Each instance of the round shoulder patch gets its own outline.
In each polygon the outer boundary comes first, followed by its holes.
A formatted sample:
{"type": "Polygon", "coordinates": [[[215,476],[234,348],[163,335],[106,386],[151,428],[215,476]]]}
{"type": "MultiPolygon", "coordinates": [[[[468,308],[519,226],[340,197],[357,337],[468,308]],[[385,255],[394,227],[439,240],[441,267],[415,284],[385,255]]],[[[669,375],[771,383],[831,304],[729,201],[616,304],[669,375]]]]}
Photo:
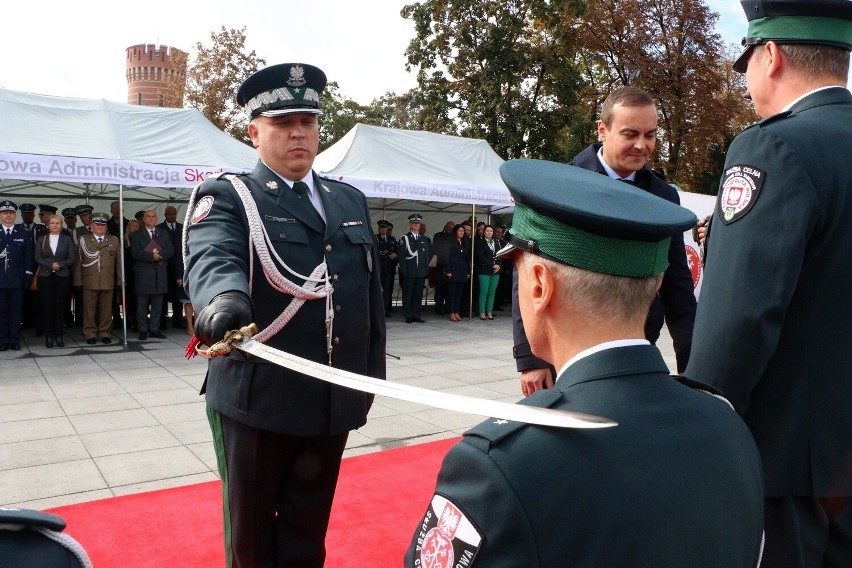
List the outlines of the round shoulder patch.
{"type": "Polygon", "coordinates": [[[725,224],[730,224],[746,215],[754,205],[759,195],[760,190],[765,177],[765,172],[755,167],[741,164],[729,167],[725,170],[718,201],[719,215],[725,224]]]}
{"type": "Polygon", "coordinates": [[[473,524],[456,505],[444,496],[435,494],[421,523],[416,542],[415,555],[415,565],[432,568],[460,566],[472,566],[482,542],[482,536],[473,524]]]}
{"type": "Polygon", "coordinates": [[[205,196],[196,203],[191,220],[193,224],[201,221],[210,213],[215,199],[211,196],[205,196]]]}

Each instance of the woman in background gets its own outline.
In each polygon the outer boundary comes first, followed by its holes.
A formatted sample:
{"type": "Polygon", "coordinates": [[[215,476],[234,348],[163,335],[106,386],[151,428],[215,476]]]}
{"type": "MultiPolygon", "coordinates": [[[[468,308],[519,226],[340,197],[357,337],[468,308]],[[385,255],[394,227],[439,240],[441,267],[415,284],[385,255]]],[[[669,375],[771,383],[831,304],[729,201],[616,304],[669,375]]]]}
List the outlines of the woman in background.
{"type": "Polygon", "coordinates": [[[485,225],[482,236],[477,238],[475,249],[475,261],[476,273],[479,284],[479,296],[478,300],[480,319],[494,319],[493,310],[496,289],[499,281],[500,263],[496,257],[496,253],[499,249],[497,242],[493,237],[495,231],[491,225],[485,225]]]}
{"type": "Polygon", "coordinates": [[[451,232],[452,236],[449,245],[448,259],[443,272],[447,282],[446,291],[447,312],[451,321],[462,321],[460,314],[461,298],[465,283],[470,277],[470,251],[467,245],[464,228],[461,224],[457,224],[451,232]]]}
{"type": "Polygon", "coordinates": [[[49,233],[41,237],[35,245],[35,261],[38,267],[38,294],[41,304],[46,348],[65,347],[64,338],[64,311],[67,304],[71,288],[71,269],[76,258],[76,248],[70,236],[62,232],[63,219],[57,215],[51,215],[47,222],[49,233]]]}

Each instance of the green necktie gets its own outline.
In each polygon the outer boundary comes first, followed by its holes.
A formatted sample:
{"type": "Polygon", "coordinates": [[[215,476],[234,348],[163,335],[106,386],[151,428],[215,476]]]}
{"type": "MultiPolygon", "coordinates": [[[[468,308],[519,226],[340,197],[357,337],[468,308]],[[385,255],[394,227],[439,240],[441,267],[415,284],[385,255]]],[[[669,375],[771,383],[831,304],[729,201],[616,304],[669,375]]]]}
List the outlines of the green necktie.
{"type": "Polygon", "coordinates": [[[312,203],[308,195],[309,189],[306,183],[301,181],[299,181],[294,183],[293,187],[294,191],[298,194],[301,199],[320,222],[324,225],[325,224],[321,216],[312,203]]]}

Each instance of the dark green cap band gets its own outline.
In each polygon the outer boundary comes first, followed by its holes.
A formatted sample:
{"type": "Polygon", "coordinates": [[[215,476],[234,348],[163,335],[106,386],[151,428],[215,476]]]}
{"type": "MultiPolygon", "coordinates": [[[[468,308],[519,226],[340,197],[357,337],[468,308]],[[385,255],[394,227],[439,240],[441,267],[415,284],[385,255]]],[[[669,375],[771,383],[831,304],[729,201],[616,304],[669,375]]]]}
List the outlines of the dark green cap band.
{"type": "Polygon", "coordinates": [[[835,18],[810,16],[777,16],[750,20],[748,30],[748,38],[757,38],[776,41],[780,43],[786,40],[796,43],[803,43],[818,44],[822,43],[842,45],[848,48],[852,47],[852,21],[835,18]]]}
{"type": "Polygon", "coordinates": [[[542,215],[520,203],[516,203],[510,232],[515,237],[536,242],[538,250],[545,255],[563,263],[579,268],[601,273],[634,277],[650,277],[664,272],[668,265],[668,253],[670,245],[670,237],[657,242],[638,241],[606,237],[587,232],[542,215]]]}

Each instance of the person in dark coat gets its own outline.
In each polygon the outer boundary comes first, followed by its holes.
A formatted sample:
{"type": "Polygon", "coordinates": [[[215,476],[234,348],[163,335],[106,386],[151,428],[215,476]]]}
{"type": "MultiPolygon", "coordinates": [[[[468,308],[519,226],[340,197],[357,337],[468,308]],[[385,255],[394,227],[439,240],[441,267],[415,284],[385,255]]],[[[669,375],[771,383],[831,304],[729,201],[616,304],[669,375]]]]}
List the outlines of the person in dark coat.
{"type": "Polygon", "coordinates": [[[846,89],[852,45],[852,2],[835,0],[741,1],[749,22],[746,49],[733,68],[746,74],[748,91],[761,121],[740,132],[728,150],[716,204],[705,240],[706,262],[691,357],[685,376],[720,388],[742,416],[756,439],[764,467],[766,546],[764,567],[852,567],[852,272],[848,257],[852,244],[852,170],[849,165],[849,149],[852,145],[852,94],[846,89]]]}
{"type": "Polygon", "coordinates": [[[38,293],[41,301],[46,348],[65,347],[64,336],[65,313],[72,283],[72,269],[76,259],[76,249],[71,236],[62,232],[62,217],[54,214],[47,217],[48,234],[40,237],[35,244],[34,259],[38,269],[38,293]]]}
{"type": "Polygon", "coordinates": [[[18,205],[10,201],[4,199],[0,204],[0,277],[0,351],[13,350],[20,350],[21,330],[23,314],[24,290],[32,282],[34,271],[34,253],[32,233],[21,225],[14,225],[18,205]]]}
{"type": "Polygon", "coordinates": [[[171,304],[172,314],[172,329],[183,328],[186,324],[183,319],[183,307],[180,290],[181,286],[177,284],[179,272],[183,272],[182,268],[178,269],[178,263],[183,264],[183,224],[177,221],[177,208],[171,205],[166,207],[164,212],[165,220],[157,226],[163,228],[171,241],[174,253],[167,263],[167,278],[168,290],[162,306],[161,321],[165,323],[167,316],[169,304],[171,304]]]}
{"type": "MultiPolygon", "coordinates": [[[[651,96],[643,90],[633,87],[625,87],[612,92],[603,103],[598,128],[599,143],[587,147],[572,160],[571,164],[624,182],[628,185],[676,204],[680,203],[677,191],[649,168],[647,162],[655,147],[658,118],[657,109],[651,96]]],[[[688,265],[682,235],[671,238],[668,265],[661,288],[651,304],[645,326],[645,337],[654,344],[658,339],[665,319],[672,338],[676,357],[677,372],[682,373],[686,367],[690,353],[696,305],[692,276],[688,265]]],[[[554,369],[550,363],[532,355],[518,310],[514,308],[514,349],[517,369],[521,374],[522,391],[526,395],[552,385],[554,369]]]]}
{"type": "Polygon", "coordinates": [[[167,262],[174,254],[174,248],[166,230],[157,226],[157,213],[151,209],[144,212],[142,226],[131,237],[131,253],[135,262],[135,276],[134,287],[137,299],[137,323],[140,340],[146,340],[148,336],[161,339],[166,337],[160,330],[161,323],[162,303],[168,290],[167,262]]]}
{"type": "Polygon", "coordinates": [[[451,233],[455,237],[442,243],[442,245],[446,250],[446,259],[443,271],[443,276],[445,283],[447,312],[451,321],[463,321],[460,314],[461,304],[461,298],[465,282],[469,281],[471,273],[471,253],[468,245],[469,240],[465,238],[465,231],[463,226],[459,224],[452,228],[451,233]]]}
{"type": "MultiPolygon", "coordinates": [[[[378,257],[365,195],[348,184],[320,177],[311,169],[319,146],[319,96],[326,83],[325,73],[310,64],[292,63],[269,66],[246,78],[237,92],[237,100],[250,116],[248,132],[260,159],[249,175],[208,177],[188,205],[185,285],[197,314],[194,333],[203,344],[212,345],[222,339],[225,332],[255,322],[261,330],[254,338],[266,345],[331,367],[385,379],[385,323],[378,257]]],[[[204,388],[220,474],[224,480],[226,563],[236,566],[321,567],[325,558],[324,543],[342,455],[350,431],[364,425],[374,396],[333,385],[234,351],[229,356],[211,359],[204,388]]]]}
{"type": "Polygon", "coordinates": [[[534,353],[560,367],[555,387],[534,393],[520,404],[592,414],[618,421],[614,428],[566,429],[489,419],[470,430],[444,457],[433,496],[415,529],[404,560],[405,567],[439,566],[552,568],[569,567],[752,568],[759,565],[763,533],[761,467],[755,443],[742,420],[714,389],[670,375],[660,351],[643,337],[646,314],[666,267],[669,241],[696,221],[692,212],[594,173],[568,165],[534,160],[511,160],[501,165],[500,173],[516,203],[505,254],[514,256],[519,275],[520,303],[534,353]]]}
{"type": "Polygon", "coordinates": [[[398,261],[398,244],[395,238],[389,235],[388,232],[394,226],[389,221],[382,219],[377,222],[378,232],[376,236],[377,248],[379,256],[379,264],[383,298],[386,317],[390,317],[392,313],[392,298],[395,274],[398,261]]]}

